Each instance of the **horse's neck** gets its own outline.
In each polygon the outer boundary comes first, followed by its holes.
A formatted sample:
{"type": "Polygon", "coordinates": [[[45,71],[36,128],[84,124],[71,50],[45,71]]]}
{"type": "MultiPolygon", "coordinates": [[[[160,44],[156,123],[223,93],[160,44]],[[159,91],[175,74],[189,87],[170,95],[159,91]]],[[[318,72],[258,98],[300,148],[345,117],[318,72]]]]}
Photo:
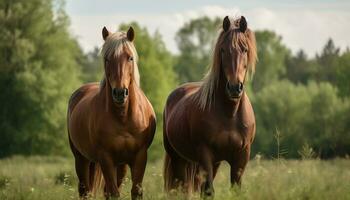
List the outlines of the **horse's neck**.
{"type": "Polygon", "coordinates": [[[225,115],[229,117],[233,117],[237,116],[237,113],[241,103],[245,100],[243,99],[245,95],[243,92],[242,97],[238,102],[234,102],[228,99],[225,90],[226,84],[225,80],[227,80],[221,74],[220,80],[216,89],[215,96],[215,107],[218,108],[222,108],[225,115]]]}

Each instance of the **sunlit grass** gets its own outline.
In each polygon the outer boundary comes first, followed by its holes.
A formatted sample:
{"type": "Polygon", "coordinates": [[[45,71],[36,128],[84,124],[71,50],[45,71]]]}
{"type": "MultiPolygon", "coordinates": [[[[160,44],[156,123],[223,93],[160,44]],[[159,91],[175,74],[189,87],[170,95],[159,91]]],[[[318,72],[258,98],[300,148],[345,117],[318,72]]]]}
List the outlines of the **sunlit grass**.
{"type": "MultiPolygon", "coordinates": [[[[317,160],[267,160],[253,159],[248,165],[243,180],[242,188],[230,188],[229,179],[229,169],[227,164],[223,164],[220,168],[214,183],[215,191],[215,199],[290,199],[350,199],[350,159],[338,159],[327,161],[317,160]]],[[[78,199],[77,184],[77,180],[75,176],[73,160],[59,157],[12,157],[14,158],[0,160],[0,199],[31,199],[35,200],[48,199],[78,199]]],[[[144,199],[169,199],[163,192],[162,160],[148,164],[144,181],[144,199]]],[[[130,193],[131,181],[128,175],[121,190],[121,199],[130,199],[130,193]]],[[[193,195],[193,199],[199,199],[198,195],[193,195]]],[[[173,199],[184,199],[179,196],[173,199]]],[[[97,199],[104,199],[100,197],[97,199]]]]}

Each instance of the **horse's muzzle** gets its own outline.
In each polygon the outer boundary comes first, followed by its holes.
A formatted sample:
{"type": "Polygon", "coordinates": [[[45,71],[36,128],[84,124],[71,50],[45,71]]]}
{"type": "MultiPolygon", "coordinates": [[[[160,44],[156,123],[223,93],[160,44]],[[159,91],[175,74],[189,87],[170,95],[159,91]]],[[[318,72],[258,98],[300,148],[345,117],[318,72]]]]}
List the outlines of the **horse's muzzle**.
{"type": "Polygon", "coordinates": [[[128,89],[126,88],[117,89],[119,88],[113,88],[112,91],[112,97],[114,102],[118,104],[124,104],[128,95],[128,89]]]}
{"type": "Polygon", "coordinates": [[[244,89],[244,86],[242,82],[240,82],[237,84],[232,84],[229,82],[227,82],[226,87],[226,92],[230,99],[236,99],[240,97],[244,89]]]}

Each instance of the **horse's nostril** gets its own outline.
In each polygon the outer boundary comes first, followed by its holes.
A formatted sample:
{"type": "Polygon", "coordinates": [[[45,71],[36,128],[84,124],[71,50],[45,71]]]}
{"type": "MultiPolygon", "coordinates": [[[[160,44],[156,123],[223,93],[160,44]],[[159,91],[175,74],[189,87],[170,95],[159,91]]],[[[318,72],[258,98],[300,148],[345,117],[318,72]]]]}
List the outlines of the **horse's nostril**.
{"type": "Polygon", "coordinates": [[[116,97],[118,93],[116,88],[115,87],[112,91],[112,95],[115,97],[116,97]]]}
{"type": "Polygon", "coordinates": [[[243,90],[243,83],[240,82],[238,85],[238,92],[242,92],[243,90]]]}

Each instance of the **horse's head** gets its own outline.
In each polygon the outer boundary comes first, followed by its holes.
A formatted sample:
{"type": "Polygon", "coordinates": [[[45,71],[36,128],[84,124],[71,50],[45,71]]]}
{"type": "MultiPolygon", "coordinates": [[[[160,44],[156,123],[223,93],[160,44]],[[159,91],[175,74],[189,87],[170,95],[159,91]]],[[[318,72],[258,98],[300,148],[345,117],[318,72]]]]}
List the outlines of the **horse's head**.
{"type": "Polygon", "coordinates": [[[243,92],[246,75],[249,70],[253,71],[256,60],[256,47],[254,33],[247,27],[247,23],[246,19],[242,16],[241,18],[236,20],[231,24],[230,20],[227,15],[223,21],[223,29],[219,37],[218,43],[216,47],[216,55],[219,60],[220,64],[221,71],[222,71],[226,79],[225,90],[227,95],[229,99],[234,101],[238,100],[241,96],[243,92]]]}
{"type": "Polygon", "coordinates": [[[102,31],[102,35],[105,42],[102,49],[102,54],[104,57],[104,62],[105,76],[106,84],[109,84],[110,88],[111,95],[114,103],[118,105],[124,105],[128,99],[129,91],[129,87],[134,81],[138,86],[139,82],[139,76],[137,64],[137,54],[133,42],[135,36],[134,31],[131,26],[127,32],[128,33],[121,32],[111,33],[104,27],[102,31]]]}

